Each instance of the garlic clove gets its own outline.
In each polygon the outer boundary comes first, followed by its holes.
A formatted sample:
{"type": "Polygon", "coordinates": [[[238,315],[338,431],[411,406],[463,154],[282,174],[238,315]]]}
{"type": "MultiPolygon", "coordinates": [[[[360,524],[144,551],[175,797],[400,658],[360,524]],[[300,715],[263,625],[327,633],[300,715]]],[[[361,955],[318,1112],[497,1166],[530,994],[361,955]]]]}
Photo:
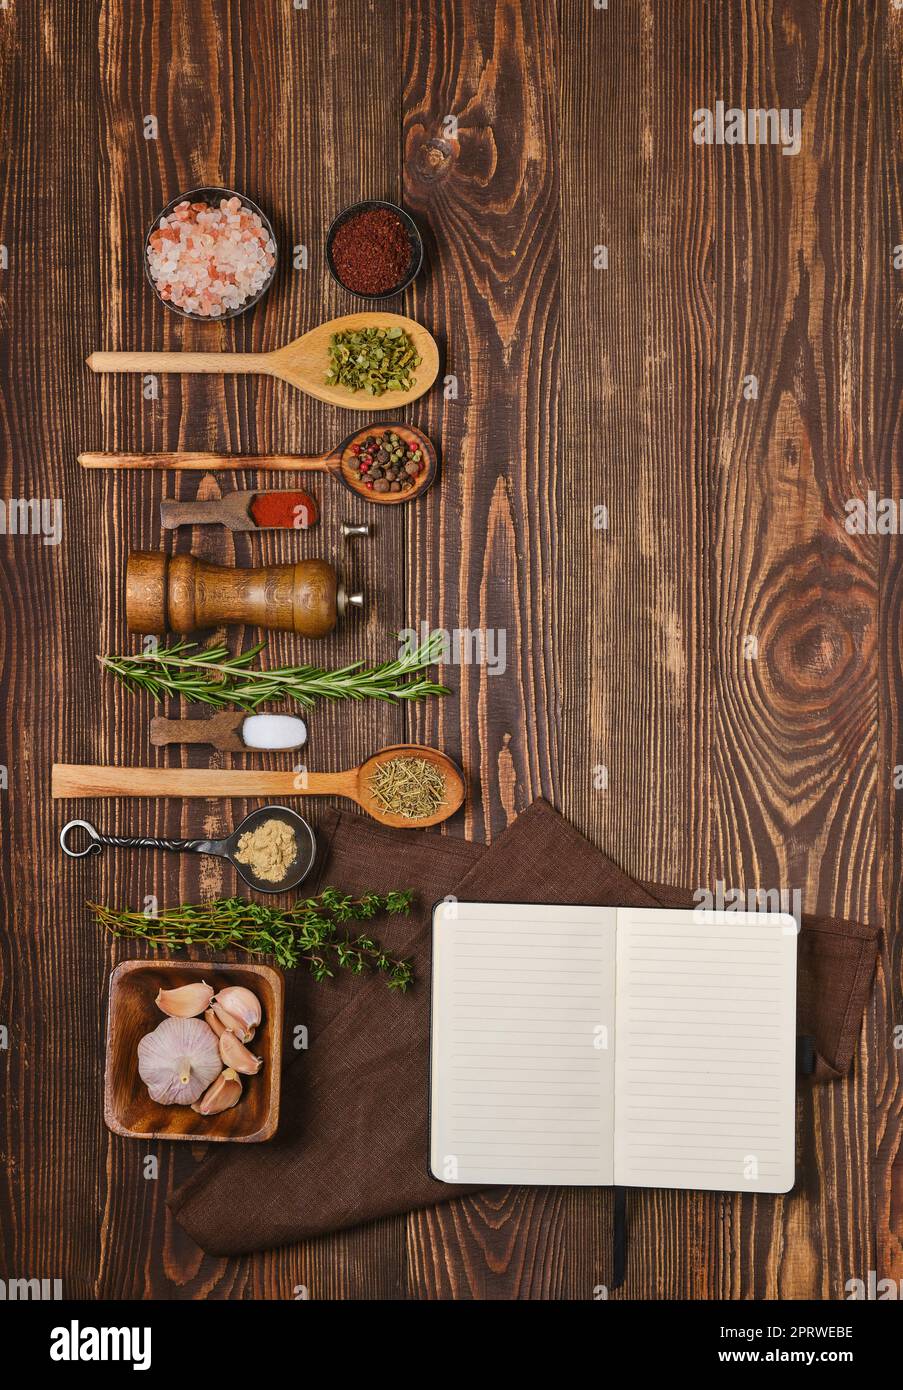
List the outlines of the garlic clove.
{"type": "Polygon", "coordinates": [[[235,1070],[227,1067],[212,1083],[197,1102],[191,1105],[191,1109],[204,1116],[220,1113],[236,1105],[242,1095],[242,1084],[235,1070]]]}
{"type": "Polygon", "coordinates": [[[245,1075],[254,1075],[259,1072],[263,1064],[263,1058],[254,1056],[232,1032],[225,1030],[219,1038],[219,1047],[220,1055],[225,1066],[245,1075]]]}
{"type": "Polygon", "coordinates": [[[226,1010],[218,1003],[214,1002],[212,1009],[222,1028],[223,1032],[229,1031],[243,1042],[251,1041],[252,1030],[246,1028],[242,1020],[226,1010]]]}
{"type": "Polygon", "coordinates": [[[227,1030],[217,1017],[212,1007],[206,1009],[203,1016],[204,1020],[213,1031],[218,1038],[227,1030]]]}
{"type": "Polygon", "coordinates": [[[249,990],[240,986],[228,986],[215,995],[212,1002],[213,1011],[224,1027],[235,1034],[243,1042],[250,1041],[254,1031],[261,1021],[261,1008],[257,997],[249,990]]]}
{"type": "Polygon", "coordinates": [[[203,1013],[209,1006],[215,992],[213,988],[202,981],[167,990],[161,989],[156,997],[157,1008],[171,1017],[195,1017],[203,1013]]]}

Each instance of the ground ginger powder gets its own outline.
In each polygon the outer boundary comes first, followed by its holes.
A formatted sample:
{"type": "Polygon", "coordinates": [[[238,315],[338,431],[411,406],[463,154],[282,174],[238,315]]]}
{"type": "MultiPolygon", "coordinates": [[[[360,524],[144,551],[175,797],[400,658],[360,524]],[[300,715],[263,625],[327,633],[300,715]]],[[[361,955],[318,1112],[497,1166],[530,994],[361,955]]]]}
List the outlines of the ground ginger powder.
{"type": "Polygon", "coordinates": [[[293,829],[282,820],[270,819],[240,837],[235,855],[237,861],[248,866],[253,875],[262,882],[279,883],[284,879],[297,854],[297,843],[293,829]]]}

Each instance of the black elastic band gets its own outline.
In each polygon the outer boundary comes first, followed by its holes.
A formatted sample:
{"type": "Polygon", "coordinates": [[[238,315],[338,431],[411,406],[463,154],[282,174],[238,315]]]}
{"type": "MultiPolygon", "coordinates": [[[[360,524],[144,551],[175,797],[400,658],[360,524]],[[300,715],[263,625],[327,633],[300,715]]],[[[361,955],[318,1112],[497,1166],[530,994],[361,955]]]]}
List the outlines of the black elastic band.
{"type": "Polygon", "coordinates": [[[615,1290],[624,1283],[626,1276],[627,1250],[627,1189],[617,1186],[613,1188],[614,1201],[612,1237],[612,1276],[610,1289],[615,1290]]]}
{"type": "Polygon", "coordinates": [[[797,1072],[802,1075],[810,1075],[815,1071],[816,1060],[815,1039],[809,1035],[798,1035],[796,1041],[796,1060],[797,1072]]]}

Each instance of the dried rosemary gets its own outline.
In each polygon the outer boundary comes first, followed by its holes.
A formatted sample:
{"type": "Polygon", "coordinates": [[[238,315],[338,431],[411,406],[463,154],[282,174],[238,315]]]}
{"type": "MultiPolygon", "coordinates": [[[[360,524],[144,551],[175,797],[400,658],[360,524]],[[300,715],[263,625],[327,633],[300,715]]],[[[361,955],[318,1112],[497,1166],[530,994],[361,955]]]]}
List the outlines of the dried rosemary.
{"type": "Polygon", "coordinates": [[[410,961],[391,957],[366,933],[351,934],[340,929],[350,922],[371,920],[377,913],[408,914],[413,897],[411,890],[353,897],[328,887],[316,897],[298,900],[289,908],[269,907],[232,896],[197,905],[186,904],[148,917],[143,913],[86,903],[96,919],[113,936],[141,940],[155,949],[179,950],[193,945],[216,951],[235,949],[253,955],[270,955],[285,969],[306,964],[317,981],[333,977],[336,968],[360,975],[372,971],[383,975],[389,988],[404,993],[414,980],[410,961]]]}
{"type": "Polygon", "coordinates": [[[421,820],[432,816],[445,802],[446,782],[444,774],[432,763],[421,757],[403,756],[381,762],[369,782],[369,789],[381,810],[412,820],[421,820]]]}

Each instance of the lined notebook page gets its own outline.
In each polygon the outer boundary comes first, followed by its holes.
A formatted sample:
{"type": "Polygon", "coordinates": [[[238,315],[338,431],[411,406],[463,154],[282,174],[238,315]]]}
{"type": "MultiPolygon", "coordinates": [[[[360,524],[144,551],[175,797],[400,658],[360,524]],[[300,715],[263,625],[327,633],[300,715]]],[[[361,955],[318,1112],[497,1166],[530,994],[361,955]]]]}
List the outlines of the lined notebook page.
{"type": "Polygon", "coordinates": [[[794,1181],[796,924],[787,914],[705,913],[620,908],[617,917],[617,1013],[615,1129],[615,1181],[621,1185],[763,1192],[787,1192],[794,1181]]]}
{"type": "Polygon", "coordinates": [[[604,1185],[613,1183],[615,948],[615,909],[553,906],[454,903],[438,905],[434,912],[431,1083],[431,1171],[445,1182],[501,1184],[604,1185]]]}

